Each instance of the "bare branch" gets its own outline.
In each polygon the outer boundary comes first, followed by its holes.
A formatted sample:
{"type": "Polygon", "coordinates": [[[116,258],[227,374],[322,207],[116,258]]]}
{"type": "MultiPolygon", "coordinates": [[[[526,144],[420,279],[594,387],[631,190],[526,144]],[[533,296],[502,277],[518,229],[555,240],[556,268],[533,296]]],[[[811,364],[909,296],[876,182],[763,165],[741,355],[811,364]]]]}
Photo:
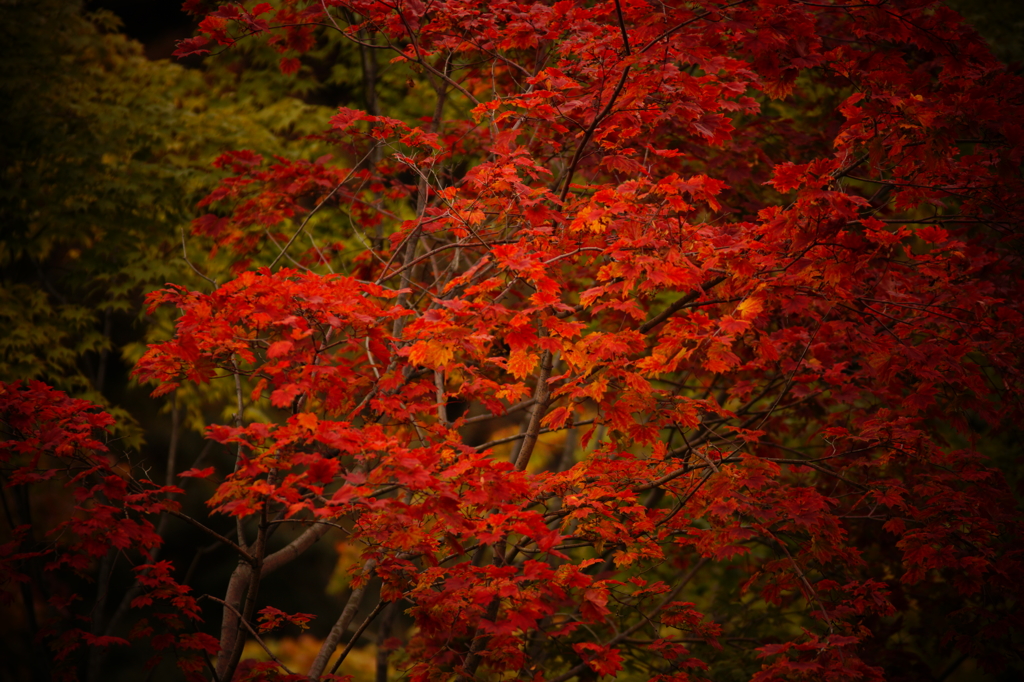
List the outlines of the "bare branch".
{"type": "MultiPolygon", "coordinates": [[[[342,636],[357,613],[365,591],[365,581],[363,585],[353,589],[346,605],[324,642],[308,673],[310,680],[318,681],[323,673],[342,636]]],[[[376,562],[371,559],[365,562],[362,573],[364,581],[368,579],[368,574],[374,569],[376,562]]]]}

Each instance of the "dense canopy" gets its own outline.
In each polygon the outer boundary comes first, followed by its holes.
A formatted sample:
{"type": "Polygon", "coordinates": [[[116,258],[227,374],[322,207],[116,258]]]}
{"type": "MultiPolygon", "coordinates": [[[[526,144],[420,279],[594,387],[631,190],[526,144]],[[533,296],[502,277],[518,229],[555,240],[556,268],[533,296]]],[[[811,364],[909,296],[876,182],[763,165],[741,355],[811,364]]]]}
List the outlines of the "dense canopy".
{"type": "MultiPolygon", "coordinates": [[[[157,679],[315,679],[508,680],[955,680],[957,675],[1020,673],[1023,515],[1006,475],[1018,466],[1008,445],[1022,414],[1024,86],[954,13],[936,2],[667,1],[288,0],[226,4],[187,0],[200,29],[176,54],[211,56],[205,71],[173,71],[175,84],[205,77],[224,114],[194,102],[175,115],[197,128],[187,162],[159,116],[129,105],[124,120],[139,146],[71,165],[42,141],[40,160],[88,176],[95,162],[123,169],[78,210],[17,211],[20,251],[1,254],[12,263],[46,262],[57,280],[72,248],[89,259],[125,258],[119,278],[84,271],[102,310],[125,311],[148,289],[145,343],[125,346],[133,377],[167,410],[169,456],[134,449],[150,423],[57,390],[103,391],[83,363],[109,354],[110,334],[47,361],[45,340],[7,342],[0,405],[6,529],[0,555],[0,588],[32,647],[25,678],[98,679],[142,674],[124,645],[146,650],[157,679]],[[201,188],[198,214],[146,212],[147,202],[117,229],[102,203],[143,159],[151,186],[201,188]],[[338,567],[315,614],[292,609],[273,581],[308,585],[330,551],[338,567]],[[90,243],[39,241],[56,222],[92,229],[90,243]],[[196,139],[228,115],[259,137],[227,132],[196,139]],[[374,653],[370,673],[347,668],[357,651],[374,653]],[[220,146],[210,175],[198,172],[211,146],[220,146]],[[292,98],[341,105],[327,112],[292,98]],[[196,570],[219,553],[217,571],[196,570]]],[[[98,34],[116,67],[132,49],[98,34]]],[[[69,320],[95,323],[77,308],[60,308],[69,320]]]]}

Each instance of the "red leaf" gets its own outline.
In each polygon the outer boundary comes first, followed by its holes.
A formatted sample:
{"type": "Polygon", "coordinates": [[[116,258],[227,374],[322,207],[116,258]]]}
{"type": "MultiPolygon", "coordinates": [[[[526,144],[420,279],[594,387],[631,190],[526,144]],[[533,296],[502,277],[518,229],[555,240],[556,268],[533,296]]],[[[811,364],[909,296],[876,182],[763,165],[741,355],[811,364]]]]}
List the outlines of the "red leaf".
{"type": "Polygon", "coordinates": [[[209,43],[209,39],[205,36],[200,35],[189,39],[178,41],[177,48],[172,54],[172,56],[180,58],[195,54],[208,54],[210,50],[203,47],[209,43]]]}
{"type": "Polygon", "coordinates": [[[271,403],[274,407],[283,408],[291,406],[296,397],[303,392],[303,388],[297,384],[287,384],[273,391],[271,395],[271,403]]]}
{"type": "Polygon", "coordinates": [[[282,58],[279,65],[280,71],[285,75],[293,75],[300,69],[301,63],[299,59],[295,58],[282,58]]]}
{"type": "Polygon", "coordinates": [[[193,468],[177,474],[179,477],[192,478],[206,478],[213,474],[215,470],[213,466],[201,469],[193,468]]]}
{"type": "Polygon", "coordinates": [[[283,341],[278,341],[271,344],[267,351],[267,357],[268,359],[281,357],[287,355],[292,351],[294,344],[292,341],[282,340],[283,341]]]}

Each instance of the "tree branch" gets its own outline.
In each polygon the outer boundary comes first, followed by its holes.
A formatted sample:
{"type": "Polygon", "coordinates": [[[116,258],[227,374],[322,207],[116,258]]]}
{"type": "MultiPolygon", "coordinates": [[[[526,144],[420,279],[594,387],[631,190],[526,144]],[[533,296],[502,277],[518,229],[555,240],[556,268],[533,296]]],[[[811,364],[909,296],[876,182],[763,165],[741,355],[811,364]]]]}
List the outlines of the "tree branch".
{"type": "MultiPolygon", "coordinates": [[[[324,642],[308,673],[310,680],[315,682],[319,680],[325,669],[341,638],[356,615],[365,591],[365,582],[364,585],[352,590],[345,607],[324,642]]],[[[368,580],[368,575],[377,563],[371,559],[366,561],[362,571],[364,580],[368,580]]]]}
{"type": "Polygon", "coordinates": [[[381,600],[353,634],[345,648],[342,652],[332,668],[330,674],[335,674],[340,665],[351,651],[359,638],[376,617],[389,603],[381,600]]]}
{"type": "Polygon", "coordinates": [[[250,623],[242,617],[242,614],[233,606],[227,602],[211,595],[202,595],[204,597],[221,604],[235,613],[239,620],[245,627],[273,661],[284,669],[289,674],[295,674],[289,668],[276,657],[259,635],[252,627],[250,623]]]}
{"type": "Polygon", "coordinates": [[[536,383],[533,397],[535,401],[523,443],[519,451],[515,464],[516,471],[524,471],[531,457],[539,436],[541,428],[541,422],[551,401],[551,391],[547,381],[551,373],[553,360],[551,351],[543,351],[540,371],[536,383]]]}
{"type": "Polygon", "coordinates": [[[724,281],[727,278],[723,275],[710,280],[707,284],[703,285],[702,290],[689,293],[670,305],[663,311],[640,326],[638,330],[640,333],[645,334],[649,332],[676,313],[690,305],[700,297],[705,294],[707,289],[711,289],[724,281]]]}
{"type": "MultiPolygon", "coordinates": [[[[708,561],[707,557],[701,559],[666,596],[659,605],[640,618],[637,623],[614,636],[601,646],[610,647],[623,641],[642,627],[652,622],[655,616],[667,606],[689,582],[708,561]]],[[[583,662],[574,667],[567,672],[550,682],[564,682],[580,674],[589,667],[587,663],[583,662]]]]}

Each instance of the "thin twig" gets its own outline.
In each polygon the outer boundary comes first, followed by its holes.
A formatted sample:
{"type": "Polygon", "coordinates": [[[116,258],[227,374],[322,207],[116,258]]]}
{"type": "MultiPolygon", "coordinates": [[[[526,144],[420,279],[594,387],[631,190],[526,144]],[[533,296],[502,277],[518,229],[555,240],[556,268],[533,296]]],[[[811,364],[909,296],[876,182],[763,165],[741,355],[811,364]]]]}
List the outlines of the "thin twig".
{"type": "MultiPolygon", "coordinates": [[[[315,681],[319,680],[325,669],[330,658],[337,647],[338,643],[354,617],[362,600],[365,589],[365,585],[353,589],[346,605],[324,642],[308,673],[309,679],[315,681]]],[[[371,559],[365,562],[363,569],[363,580],[369,580],[368,574],[377,566],[375,560],[371,559]]]]}
{"type": "Polygon", "coordinates": [[[711,280],[706,284],[702,286],[701,290],[694,291],[682,297],[659,314],[646,322],[637,329],[641,334],[645,334],[652,330],[677,312],[685,308],[706,292],[706,290],[715,287],[727,278],[724,276],[720,276],[711,280]]]}
{"type": "Polygon", "coordinates": [[[601,122],[610,112],[624,86],[632,65],[627,65],[623,70],[620,79],[612,93],[609,100],[600,113],[596,115],[590,126],[585,132],[583,137],[573,156],[568,168],[564,185],[559,197],[560,201],[564,202],[568,194],[573,175],[585,149],[596,129],[601,122]]]}
{"type": "Polygon", "coordinates": [[[229,539],[206,526],[197,520],[181,512],[172,510],[167,510],[170,514],[185,521],[225,545],[236,551],[245,562],[251,565],[255,563],[255,558],[239,545],[229,539]]]}
{"type": "MultiPolygon", "coordinates": [[[[665,31],[648,42],[644,47],[639,50],[639,54],[643,54],[660,41],[666,38],[688,25],[695,22],[703,19],[710,15],[713,11],[709,11],[703,13],[681,23],[665,31]]],[[[749,1],[750,0],[738,0],[738,1],[720,8],[715,11],[722,11],[749,1]]]]}
{"type": "Polygon", "coordinates": [[[358,639],[370,624],[385,607],[387,603],[381,600],[375,608],[355,631],[345,649],[344,649],[332,668],[330,674],[335,674],[340,665],[351,651],[358,639]]]}
{"type": "Polygon", "coordinates": [[[374,145],[369,152],[362,157],[358,163],[353,166],[337,186],[320,201],[306,216],[293,235],[281,250],[279,254],[269,266],[272,269],[286,253],[290,247],[302,232],[309,221],[327,201],[331,199],[351,177],[355,172],[375,150],[377,145],[374,145]]]}
{"type": "Polygon", "coordinates": [[[296,674],[291,670],[276,657],[259,635],[243,617],[241,613],[232,605],[225,601],[211,595],[207,594],[199,598],[204,597],[219,603],[235,612],[239,619],[254,638],[272,660],[289,674],[296,674]]]}
{"type": "Polygon", "coordinates": [[[188,258],[184,230],[180,229],[183,252],[183,259],[195,273],[208,282],[216,289],[218,285],[216,281],[203,274],[188,258]]]}
{"type": "MultiPolygon", "coordinates": [[[[642,627],[654,621],[654,617],[669,604],[707,562],[708,558],[702,558],[665,597],[660,604],[642,617],[633,625],[614,636],[601,646],[610,647],[620,643],[642,627]]],[[[589,667],[586,662],[582,662],[551,682],[564,682],[580,674],[589,667]]]]}
{"type": "Polygon", "coordinates": [[[462,421],[463,425],[501,418],[508,415],[529,407],[536,402],[534,398],[530,398],[514,405],[510,407],[501,414],[490,414],[478,415],[473,417],[467,418],[462,421]]]}
{"type": "Polygon", "coordinates": [[[627,31],[625,25],[621,7],[620,0],[615,0],[615,6],[618,22],[622,37],[624,49],[626,56],[630,56],[631,52],[629,42],[627,31]]]}

